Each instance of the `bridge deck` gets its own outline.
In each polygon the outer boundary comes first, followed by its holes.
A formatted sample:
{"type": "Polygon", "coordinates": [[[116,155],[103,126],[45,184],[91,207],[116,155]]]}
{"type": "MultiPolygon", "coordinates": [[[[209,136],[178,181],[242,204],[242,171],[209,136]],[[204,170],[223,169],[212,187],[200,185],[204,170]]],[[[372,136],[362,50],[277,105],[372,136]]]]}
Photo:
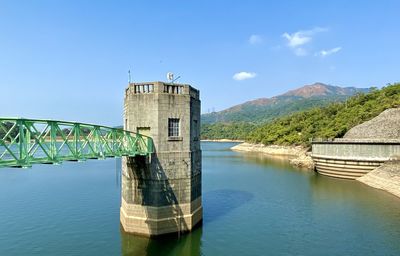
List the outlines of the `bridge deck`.
{"type": "Polygon", "coordinates": [[[33,164],[44,163],[59,163],[63,161],[79,161],[89,159],[96,159],[110,157],[132,156],[141,155],[147,155],[153,152],[153,142],[150,137],[116,128],[82,123],[52,120],[40,120],[16,118],[0,118],[0,167],[29,167],[33,164]]]}

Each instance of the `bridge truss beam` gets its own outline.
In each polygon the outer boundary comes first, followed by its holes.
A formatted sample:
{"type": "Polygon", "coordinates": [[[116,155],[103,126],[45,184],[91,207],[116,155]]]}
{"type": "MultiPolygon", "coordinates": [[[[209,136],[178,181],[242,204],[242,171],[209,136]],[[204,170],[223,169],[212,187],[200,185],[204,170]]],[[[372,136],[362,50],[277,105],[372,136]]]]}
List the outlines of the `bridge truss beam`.
{"type": "Polygon", "coordinates": [[[82,123],[51,120],[39,120],[16,118],[0,118],[0,167],[29,167],[36,163],[49,164],[56,164],[65,161],[82,161],[88,159],[102,159],[108,157],[117,157],[128,156],[147,155],[153,152],[153,142],[151,138],[146,136],[116,128],[82,123]]]}

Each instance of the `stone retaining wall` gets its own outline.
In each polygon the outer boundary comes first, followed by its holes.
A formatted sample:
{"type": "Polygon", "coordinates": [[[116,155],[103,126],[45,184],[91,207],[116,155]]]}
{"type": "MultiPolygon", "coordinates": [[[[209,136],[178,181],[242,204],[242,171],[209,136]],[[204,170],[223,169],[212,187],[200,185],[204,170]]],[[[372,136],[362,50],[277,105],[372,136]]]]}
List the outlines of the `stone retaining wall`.
{"type": "Polygon", "coordinates": [[[400,161],[389,161],[372,171],[362,177],[358,178],[357,180],[370,186],[375,188],[384,190],[396,196],[400,197],[400,161]]]}

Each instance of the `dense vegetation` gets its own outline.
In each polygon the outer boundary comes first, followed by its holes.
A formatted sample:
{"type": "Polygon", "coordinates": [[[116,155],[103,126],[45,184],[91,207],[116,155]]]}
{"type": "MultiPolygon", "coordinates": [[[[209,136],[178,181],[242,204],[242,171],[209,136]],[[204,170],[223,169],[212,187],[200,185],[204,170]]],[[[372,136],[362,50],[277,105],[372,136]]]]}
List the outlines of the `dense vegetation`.
{"type": "Polygon", "coordinates": [[[293,113],[327,105],[332,102],[341,102],[346,100],[350,97],[360,92],[367,92],[370,90],[365,88],[343,87],[328,85],[321,83],[316,83],[304,86],[277,96],[270,98],[262,98],[255,100],[249,101],[222,111],[205,114],[201,116],[202,129],[201,133],[203,139],[243,139],[247,137],[249,132],[253,130],[256,126],[270,122],[280,117],[289,115],[293,113]]]}
{"type": "Polygon", "coordinates": [[[243,103],[232,107],[222,111],[205,114],[202,115],[201,120],[202,124],[225,123],[243,122],[261,124],[272,120],[278,117],[315,107],[324,106],[331,102],[343,101],[359,92],[368,92],[369,89],[364,88],[346,87],[341,87],[323,84],[324,83],[314,83],[314,84],[301,87],[271,98],[261,98],[243,103]]]}
{"type": "Polygon", "coordinates": [[[201,133],[202,139],[222,139],[241,140],[245,139],[249,133],[257,127],[255,124],[240,122],[236,122],[232,123],[224,123],[206,124],[202,125],[201,129],[201,133]]]}
{"type": "Polygon", "coordinates": [[[202,115],[202,122],[201,133],[203,139],[245,139],[250,131],[251,131],[258,125],[264,124],[273,120],[279,117],[286,116],[293,113],[318,107],[325,106],[332,102],[341,102],[346,100],[350,96],[344,95],[334,95],[336,96],[303,98],[299,97],[284,97],[280,96],[278,101],[274,104],[264,106],[244,105],[240,111],[225,113],[226,111],[212,113],[202,115]]]}
{"type": "Polygon", "coordinates": [[[203,125],[202,130],[202,139],[210,138],[243,139],[255,143],[271,144],[290,145],[309,145],[309,138],[327,138],[342,137],[349,129],[378,115],[387,108],[396,107],[400,105],[400,83],[397,84],[389,85],[379,90],[372,88],[370,92],[365,94],[360,93],[350,98],[344,102],[335,102],[323,107],[317,107],[304,111],[298,112],[282,117],[276,119],[267,123],[259,125],[248,123],[220,123],[203,125]]]}
{"type": "Polygon", "coordinates": [[[313,108],[315,107],[324,106],[332,102],[340,102],[346,100],[350,95],[335,95],[333,96],[320,97],[322,96],[306,98],[291,96],[279,96],[271,103],[267,105],[245,104],[241,105],[239,110],[234,111],[229,109],[224,111],[211,113],[202,115],[202,124],[227,123],[244,123],[242,122],[261,124],[272,120],[278,117],[284,116],[295,112],[313,108]]]}
{"type": "Polygon", "coordinates": [[[311,110],[299,112],[276,120],[261,126],[252,131],[246,138],[249,142],[268,144],[295,145],[309,145],[309,138],[329,138],[342,137],[349,129],[378,115],[387,108],[396,107],[400,105],[400,82],[383,88],[381,90],[373,89],[370,93],[364,94],[359,94],[350,98],[345,103],[332,103],[325,107],[315,108],[311,110]]]}

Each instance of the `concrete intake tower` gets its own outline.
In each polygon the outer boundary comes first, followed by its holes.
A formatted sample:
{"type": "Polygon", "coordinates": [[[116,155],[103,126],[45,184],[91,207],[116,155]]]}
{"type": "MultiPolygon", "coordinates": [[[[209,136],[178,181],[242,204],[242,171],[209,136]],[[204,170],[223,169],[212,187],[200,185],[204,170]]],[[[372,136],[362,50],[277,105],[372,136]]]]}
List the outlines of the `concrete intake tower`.
{"type": "Polygon", "coordinates": [[[124,129],[152,137],[154,145],[154,152],[148,156],[124,157],[122,161],[122,193],[120,213],[120,221],[125,232],[134,233],[150,236],[189,231],[202,221],[200,127],[200,106],[199,91],[189,85],[158,82],[151,82],[147,83],[130,83],[125,92],[124,107],[124,129]]]}

